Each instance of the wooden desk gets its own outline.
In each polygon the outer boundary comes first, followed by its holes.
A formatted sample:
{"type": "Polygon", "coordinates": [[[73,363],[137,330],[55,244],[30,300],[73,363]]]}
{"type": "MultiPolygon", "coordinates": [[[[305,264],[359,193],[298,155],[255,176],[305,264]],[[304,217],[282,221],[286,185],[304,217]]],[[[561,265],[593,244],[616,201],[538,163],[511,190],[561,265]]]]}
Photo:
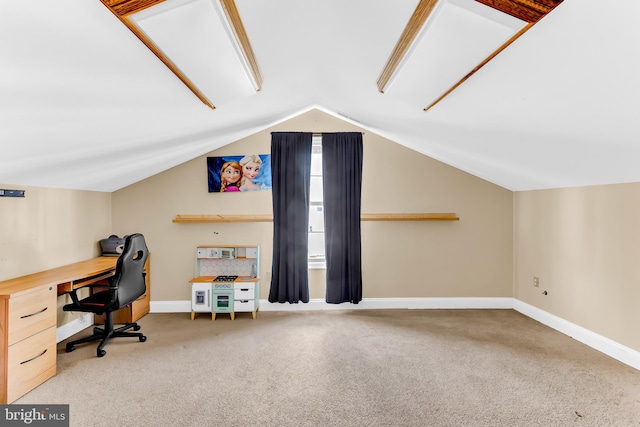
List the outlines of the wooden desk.
{"type": "Polygon", "coordinates": [[[50,286],[58,286],[67,292],[73,289],[96,281],[87,282],[88,279],[105,274],[112,275],[117,261],[117,257],[98,257],[95,258],[64,266],[0,282],[0,298],[6,299],[21,295],[25,292],[29,292],[36,288],[50,286]]]}
{"type": "MultiPolygon", "coordinates": [[[[0,404],[10,403],[56,374],[56,360],[57,296],[76,288],[100,281],[114,274],[117,257],[98,257],[76,263],[0,282],[0,365],[0,404]]],[[[136,310],[138,318],[149,312],[149,274],[147,274],[147,291],[144,297],[134,303],[140,303],[147,311],[136,310]]]]}

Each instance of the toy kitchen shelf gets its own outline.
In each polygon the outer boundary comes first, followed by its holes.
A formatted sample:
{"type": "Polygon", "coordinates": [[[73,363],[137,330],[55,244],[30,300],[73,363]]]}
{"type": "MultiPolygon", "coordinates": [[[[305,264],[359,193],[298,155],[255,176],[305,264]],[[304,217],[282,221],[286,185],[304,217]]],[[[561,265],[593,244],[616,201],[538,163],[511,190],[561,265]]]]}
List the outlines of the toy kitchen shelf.
{"type": "Polygon", "coordinates": [[[195,277],[190,280],[191,290],[191,320],[194,320],[197,313],[210,313],[214,321],[218,313],[230,313],[231,320],[235,320],[235,314],[239,312],[251,312],[253,319],[256,319],[259,303],[259,246],[240,246],[236,245],[226,246],[217,245],[213,246],[204,245],[196,247],[196,256],[195,277]]]}

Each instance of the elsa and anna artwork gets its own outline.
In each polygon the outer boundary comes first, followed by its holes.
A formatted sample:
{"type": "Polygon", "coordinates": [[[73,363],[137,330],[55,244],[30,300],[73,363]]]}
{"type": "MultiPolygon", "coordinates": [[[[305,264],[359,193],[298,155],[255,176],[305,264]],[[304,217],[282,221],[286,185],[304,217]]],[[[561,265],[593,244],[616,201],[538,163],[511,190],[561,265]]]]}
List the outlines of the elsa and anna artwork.
{"type": "Polygon", "coordinates": [[[212,157],[207,157],[209,192],[241,192],[271,189],[271,180],[270,159],[270,155],[264,155],[250,154],[252,155],[238,156],[212,157]]]}

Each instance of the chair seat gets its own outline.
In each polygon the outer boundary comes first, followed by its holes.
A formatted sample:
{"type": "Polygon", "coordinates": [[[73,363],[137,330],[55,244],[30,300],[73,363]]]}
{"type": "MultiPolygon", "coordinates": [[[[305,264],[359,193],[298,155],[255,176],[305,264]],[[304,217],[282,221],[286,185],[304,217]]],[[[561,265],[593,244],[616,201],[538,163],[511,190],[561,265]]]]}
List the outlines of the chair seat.
{"type": "Polygon", "coordinates": [[[63,311],[72,311],[95,312],[104,311],[110,302],[111,298],[109,291],[102,291],[91,295],[79,301],[78,304],[71,303],[63,306],[63,311]],[[99,310],[102,308],[104,310],[99,310]]]}

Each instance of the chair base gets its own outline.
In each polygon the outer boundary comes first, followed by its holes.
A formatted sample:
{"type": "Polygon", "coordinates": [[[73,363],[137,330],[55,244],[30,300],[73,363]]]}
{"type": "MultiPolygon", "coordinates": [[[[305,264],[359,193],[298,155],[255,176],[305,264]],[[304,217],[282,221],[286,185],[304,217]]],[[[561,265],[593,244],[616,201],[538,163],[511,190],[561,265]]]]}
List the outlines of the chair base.
{"type": "Polygon", "coordinates": [[[83,338],[68,342],[66,345],[66,352],[70,352],[74,351],[76,345],[101,340],[101,341],[96,350],[97,357],[103,357],[106,353],[104,347],[111,338],[120,337],[137,337],[140,342],[146,342],[147,337],[141,333],[131,332],[124,332],[130,328],[136,331],[140,330],[140,326],[136,323],[129,323],[117,328],[113,328],[113,323],[109,328],[109,318],[105,323],[105,328],[94,327],[92,335],[83,338]]]}

